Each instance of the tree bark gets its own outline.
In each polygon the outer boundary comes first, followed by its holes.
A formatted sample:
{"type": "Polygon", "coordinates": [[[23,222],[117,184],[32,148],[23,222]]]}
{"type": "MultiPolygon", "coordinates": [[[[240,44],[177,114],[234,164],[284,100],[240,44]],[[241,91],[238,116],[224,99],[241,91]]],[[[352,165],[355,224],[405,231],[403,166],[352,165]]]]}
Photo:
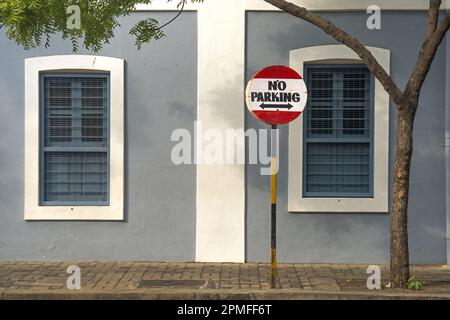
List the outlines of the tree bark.
{"type": "Polygon", "coordinates": [[[393,194],[391,216],[390,263],[391,283],[393,288],[405,288],[410,277],[409,262],[408,229],[408,221],[407,217],[408,207],[409,183],[410,176],[411,160],[413,149],[413,128],[416,108],[418,103],[414,102],[405,105],[399,108],[397,118],[397,145],[394,168],[393,179],[393,194]]]}

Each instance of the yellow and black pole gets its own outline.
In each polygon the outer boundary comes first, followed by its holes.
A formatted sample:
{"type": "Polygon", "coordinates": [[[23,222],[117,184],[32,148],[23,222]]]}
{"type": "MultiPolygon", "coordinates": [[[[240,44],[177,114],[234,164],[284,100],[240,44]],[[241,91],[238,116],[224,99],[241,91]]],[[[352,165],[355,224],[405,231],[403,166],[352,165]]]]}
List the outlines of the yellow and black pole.
{"type": "Polygon", "coordinates": [[[279,131],[277,125],[285,125],[293,121],[301,115],[307,103],[307,88],[302,78],[295,70],[285,66],[276,65],[264,68],[256,73],[249,81],[246,88],[246,104],[248,109],[255,118],[264,123],[272,125],[271,130],[271,222],[271,243],[270,254],[271,258],[270,271],[270,286],[272,289],[276,288],[277,270],[276,252],[277,248],[276,240],[277,236],[276,214],[277,208],[277,175],[279,166],[278,151],[278,139],[279,131]]]}
{"type": "Polygon", "coordinates": [[[271,289],[275,289],[276,287],[277,270],[276,251],[276,220],[277,198],[277,190],[278,156],[277,151],[278,153],[278,130],[277,125],[272,125],[271,132],[271,248],[270,253],[271,251],[270,281],[270,285],[271,289]]]}

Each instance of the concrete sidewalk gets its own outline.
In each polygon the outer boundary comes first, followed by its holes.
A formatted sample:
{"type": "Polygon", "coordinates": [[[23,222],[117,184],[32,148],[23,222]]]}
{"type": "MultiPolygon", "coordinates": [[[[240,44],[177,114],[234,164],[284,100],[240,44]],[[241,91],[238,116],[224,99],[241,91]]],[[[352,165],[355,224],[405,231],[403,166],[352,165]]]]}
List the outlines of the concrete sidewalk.
{"type": "MultiPolygon", "coordinates": [[[[0,262],[0,299],[270,299],[450,299],[450,268],[446,266],[412,266],[412,274],[423,283],[424,287],[419,291],[385,289],[372,291],[366,288],[367,265],[297,264],[280,264],[278,275],[278,287],[275,291],[268,288],[269,270],[267,264],[192,263],[158,262],[0,262]],[[66,272],[69,265],[77,265],[81,271],[81,290],[66,290],[66,281],[69,276],[66,272]]],[[[389,274],[386,266],[381,266],[383,283],[389,283],[389,274]]]]}

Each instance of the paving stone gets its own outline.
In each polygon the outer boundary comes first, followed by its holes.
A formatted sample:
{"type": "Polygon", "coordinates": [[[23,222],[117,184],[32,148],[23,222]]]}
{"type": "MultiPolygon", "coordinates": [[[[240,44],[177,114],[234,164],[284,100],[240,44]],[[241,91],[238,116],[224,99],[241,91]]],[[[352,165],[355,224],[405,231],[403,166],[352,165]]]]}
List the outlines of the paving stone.
{"type": "MultiPolygon", "coordinates": [[[[236,264],[222,263],[150,262],[135,261],[127,262],[39,262],[34,262],[0,262],[0,289],[58,290],[65,287],[68,275],[66,271],[68,266],[77,264],[81,269],[81,280],[82,288],[88,290],[137,289],[141,280],[203,280],[215,286],[208,285],[208,289],[269,289],[269,265],[260,263],[236,264]]],[[[299,264],[282,264],[278,265],[277,282],[279,288],[292,289],[341,291],[358,289],[366,291],[365,285],[367,265],[299,264]]],[[[411,270],[413,275],[424,282],[427,291],[450,292],[450,268],[439,266],[413,266],[411,270]]],[[[381,265],[383,279],[389,279],[388,266],[381,265]]]]}

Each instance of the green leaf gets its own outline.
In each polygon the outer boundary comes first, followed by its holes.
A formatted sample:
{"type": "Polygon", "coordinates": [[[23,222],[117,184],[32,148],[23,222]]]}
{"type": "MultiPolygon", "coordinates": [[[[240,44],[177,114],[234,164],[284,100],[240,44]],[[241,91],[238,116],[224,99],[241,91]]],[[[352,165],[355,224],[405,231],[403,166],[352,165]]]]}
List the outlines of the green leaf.
{"type": "Polygon", "coordinates": [[[410,277],[410,278],[407,283],[407,288],[410,290],[421,290],[422,288],[422,283],[414,277],[410,277]]]}
{"type": "MultiPolygon", "coordinates": [[[[81,43],[85,49],[97,52],[114,37],[114,29],[120,26],[118,20],[131,14],[137,4],[151,4],[152,0],[112,0],[104,1],[82,0],[0,0],[0,28],[5,28],[5,35],[26,49],[39,48],[45,38],[44,45],[47,49],[51,44],[51,35],[60,35],[62,39],[69,39],[72,44],[73,51],[78,51],[81,43]],[[67,13],[67,8],[72,5],[77,5],[80,9],[81,25],[79,29],[67,29],[67,21],[74,12],[67,13]]],[[[164,34],[155,18],[141,20],[130,30],[130,34],[135,36],[136,45],[140,50],[144,44],[163,38],[164,34]]],[[[188,0],[177,0],[180,6],[188,0]]],[[[204,0],[189,0],[198,3],[204,0]]]]}

